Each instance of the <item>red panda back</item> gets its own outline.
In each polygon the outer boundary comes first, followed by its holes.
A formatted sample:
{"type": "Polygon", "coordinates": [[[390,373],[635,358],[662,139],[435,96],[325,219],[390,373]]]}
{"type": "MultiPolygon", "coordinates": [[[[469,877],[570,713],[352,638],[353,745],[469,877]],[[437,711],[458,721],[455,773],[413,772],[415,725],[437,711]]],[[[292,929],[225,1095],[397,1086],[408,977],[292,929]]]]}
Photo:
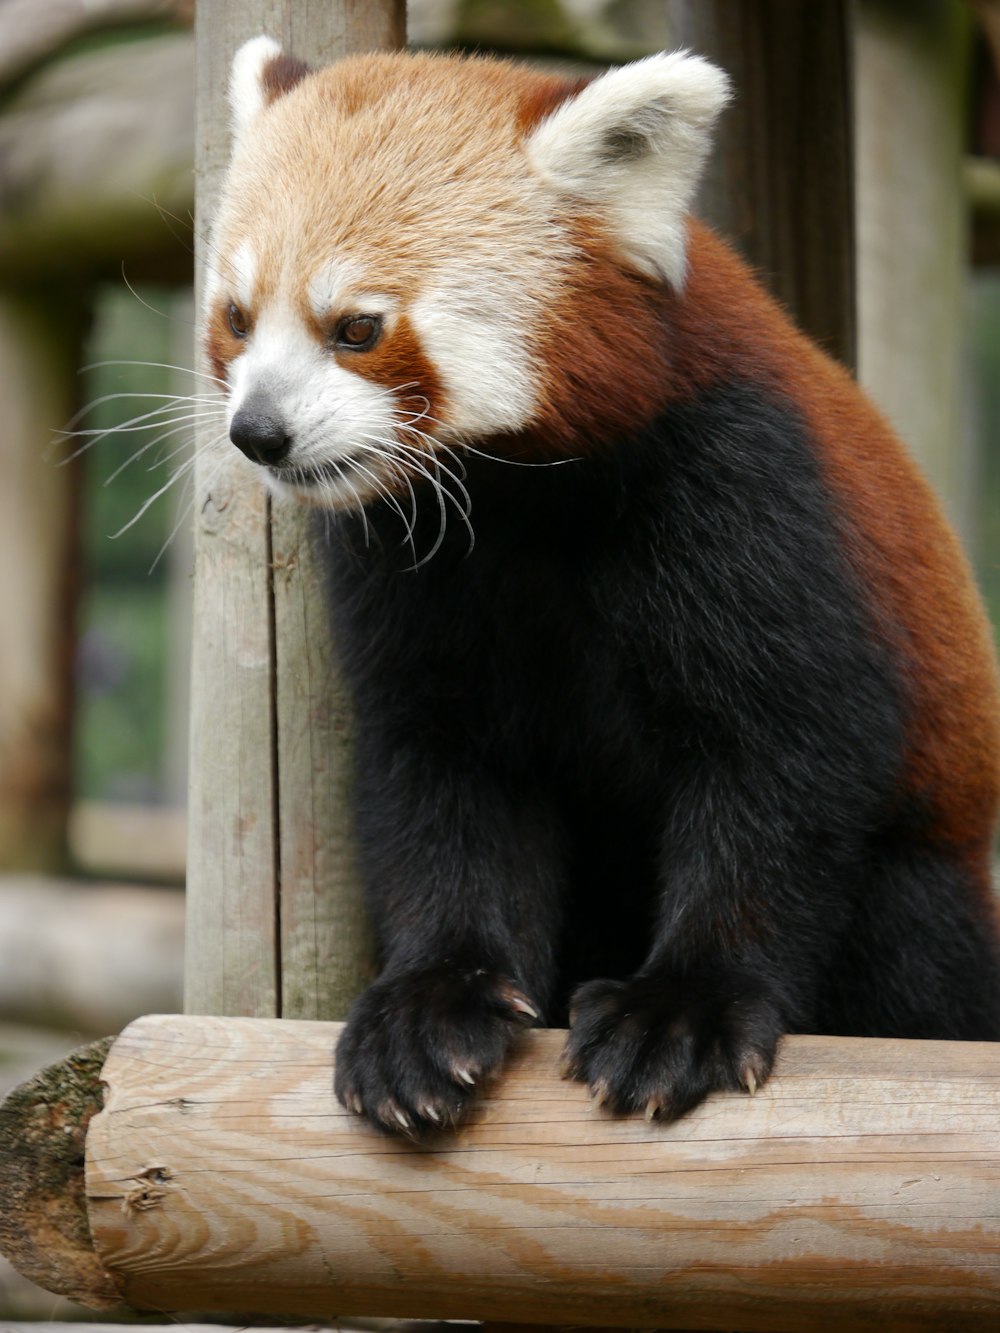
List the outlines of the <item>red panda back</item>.
{"type": "Polygon", "coordinates": [[[965,556],[929,484],[899,438],[848,373],[797,328],[757,282],[729,246],[696,222],[691,229],[689,281],[672,314],[679,350],[677,391],[682,397],[735,374],[763,384],[795,403],[807,422],[827,481],[848,521],[849,555],[876,613],[876,622],[895,654],[909,706],[908,751],[904,783],[932,805],[940,835],[966,851],[986,892],[990,891],[992,841],[1000,796],[1000,683],[990,629],[965,556]]]}

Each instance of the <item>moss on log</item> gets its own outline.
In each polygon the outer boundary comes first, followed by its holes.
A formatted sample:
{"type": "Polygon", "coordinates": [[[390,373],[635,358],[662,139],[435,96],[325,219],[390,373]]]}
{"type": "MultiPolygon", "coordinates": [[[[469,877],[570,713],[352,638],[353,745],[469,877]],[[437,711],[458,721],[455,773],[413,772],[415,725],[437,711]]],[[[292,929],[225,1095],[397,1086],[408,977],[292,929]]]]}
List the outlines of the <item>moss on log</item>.
{"type": "Polygon", "coordinates": [[[81,1048],[63,1061],[47,1067],[12,1092],[0,1106],[0,1197],[5,1202],[0,1212],[0,1249],[18,1271],[49,1291],[69,1297],[95,1309],[112,1309],[122,1305],[117,1283],[102,1266],[92,1246],[84,1192],[85,1145],[88,1123],[102,1105],[100,1075],[113,1039],[107,1037],[81,1048]]]}

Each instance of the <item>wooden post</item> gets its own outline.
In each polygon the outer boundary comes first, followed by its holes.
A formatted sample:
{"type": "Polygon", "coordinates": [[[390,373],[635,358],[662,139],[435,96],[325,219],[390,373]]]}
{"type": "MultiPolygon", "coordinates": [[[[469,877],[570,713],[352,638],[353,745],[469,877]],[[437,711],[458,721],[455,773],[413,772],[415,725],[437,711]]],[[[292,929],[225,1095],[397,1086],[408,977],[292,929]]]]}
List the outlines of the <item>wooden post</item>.
{"type": "Polygon", "coordinates": [[[668,11],[672,40],[718,61],[734,81],[735,99],[720,121],[717,146],[701,188],[698,212],[738,246],[800,323],[825,349],[851,367],[855,364],[852,30],[853,3],[842,0],[669,0],[668,11]]]}
{"type": "Polygon", "coordinates": [[[965,6],[938,0],[901,5],[889,0],[861,0],[857,9],[856,37],[857,71],[859,279],[859,378],[919,459],[964,537],[970,537],[970,515],[975,499],[974,447],[963,427],[962,325],[965,279],[969,253],[968,206],[962,175],[965,149],[969,63],[969,24],[965,6]]]}
{"type": "Polygon", "coordinates": [[[0,601],[6,621],[0,665],[0,864],[4,869],[61,870],[67,862],[67,825],[72,773],[71,727],[79,473],[76,463],[60,467],[73,449],[53,445],[52,429],[68,422],[76,402],[76,368],[84,322],[84,308],[56,287],[0,291],[0,379],[5,387],[0,443],[0,601]]]}
{"type": "MultiPolygon", "coordinates": [[[[292,508],[271,511],[262,489],[233,449],[205,458],[197,479],[186,1001],[188,1011],[319,1018],[340,1015],[369,976],[371,952],[352,860],[346,800],[350,724],[331,655],[322,588],[306,516],[292,508]]],[[[198,54],[197,221],[200,265],[206,263],[206,237],[228,150],[226,91],[231,56],[245,39],[265,31],[304,60],[324,64],[350,51],[400,45],[406,36],[404,0],[248,0],[238,6],[204,3],[197,7],[196,37],[198,54]]]]}
{"type": "MultiPolygon", "coordinates": [[[[139,1309],[236,1311],[330,1319],[364,1314],[501,1319],[514,1322],[810,1333],[822,1327],[857,1333],[995,1329],[1000,1323],[1000,1045],[793,1037],[783,1043],[774,1077],[755,1097],[719,1093],[675,1126],[607,1116],[592,1108],[586,1089],[557,1076],[563,1032],[525,1033],[503,1078],[459,1135],[426,1149],[380,1136],[334,1100],[328,1060],[339,1025],[266,1020],[159,1017],[136,1021],[115,1043],[100,1075],[107,1097],[86,1134],[86,1179],[55,1245],[46,1184],[67,1170],[47,1167],[47,1150],[63,1162],[77,1128],[54,1073],[46,1075],[44,1095],[0,1110],[0,1236],[13,1235],[49,1276],[65,1267],[100,1303],[117,1292],[139,1309]],[[35,1185],[11,1193],[28,1160],[35,1185]],[[91,1240],[77,1224],[85,1194],[91,1240]]],[[[94,1096],[73,1094],[87,1116],[99,1100],[94,1096]]]]}

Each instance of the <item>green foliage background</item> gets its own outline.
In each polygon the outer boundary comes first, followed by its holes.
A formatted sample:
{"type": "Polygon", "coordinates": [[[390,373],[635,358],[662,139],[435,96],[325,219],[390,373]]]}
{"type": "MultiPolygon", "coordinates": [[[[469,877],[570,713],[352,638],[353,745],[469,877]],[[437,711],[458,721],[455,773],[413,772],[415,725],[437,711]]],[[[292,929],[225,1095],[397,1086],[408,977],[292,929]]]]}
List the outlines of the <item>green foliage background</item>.
{"type": "MultiPolygon", "coordinates": [[[[184,486],[181,481],[127,527],[189,451],[167,458],[191,439],[190,427],[156,444],[168,425],[155,429],[114,433],[95,441],[86,454],[82,543],[83,589],[79,612],[78,703],[76,718],[77,789],[80,796],[93,799],[155,801],[161,798],[165,716],[168,557],[162,548],[178,518],[176,495],[184,486]]],[[[177,338],[170,310],[170,292],[145,289],[139,296],[164,315],[156,314],[124,287],[107,291],[99,300],[86,361],[144,361],[169,363],[177,338]]],[[[81,424],[88,429],[105,430],[165,404],[151,395],[175,393],[179,381],[171,371],[146,364],[98,365],[84,372],[80,401],[95,404],[81,424]]]]}

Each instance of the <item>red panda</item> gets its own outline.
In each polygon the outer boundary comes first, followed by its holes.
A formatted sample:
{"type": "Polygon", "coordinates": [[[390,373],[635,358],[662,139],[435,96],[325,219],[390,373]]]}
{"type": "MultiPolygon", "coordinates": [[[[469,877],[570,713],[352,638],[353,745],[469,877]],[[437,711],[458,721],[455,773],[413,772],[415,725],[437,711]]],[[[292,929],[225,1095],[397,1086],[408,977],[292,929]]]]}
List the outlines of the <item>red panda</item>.
{"type": "Polygon", "coordinates": [[[353,57],[315,72],[261,37],[241,48],[232,71],[234,150],[212,234],[203,344],[227,390],[229,435],[274,490],[324,508],[331,614],[356,713],[355,803],[359,849],[383,970],[351,1010],[336,1056],[340,1101],[382,1130],[421,1136],[453,1127],[501,1065],[519,1024],[570,1021],[564,1068],[612,1112],[676,1119],[717,1089],[753,1091],[768,1077],[780,1037],[791,1032],[1000,1039],[1000,953],[989,871],[998,797],[998,681],[987,628],[963,555],[913,462],[850,377],[795,328],[736,256],[688,212],[728,80],[703,58],[663,53],[580,83],[490,59],[393,54],[353,57]]]}

